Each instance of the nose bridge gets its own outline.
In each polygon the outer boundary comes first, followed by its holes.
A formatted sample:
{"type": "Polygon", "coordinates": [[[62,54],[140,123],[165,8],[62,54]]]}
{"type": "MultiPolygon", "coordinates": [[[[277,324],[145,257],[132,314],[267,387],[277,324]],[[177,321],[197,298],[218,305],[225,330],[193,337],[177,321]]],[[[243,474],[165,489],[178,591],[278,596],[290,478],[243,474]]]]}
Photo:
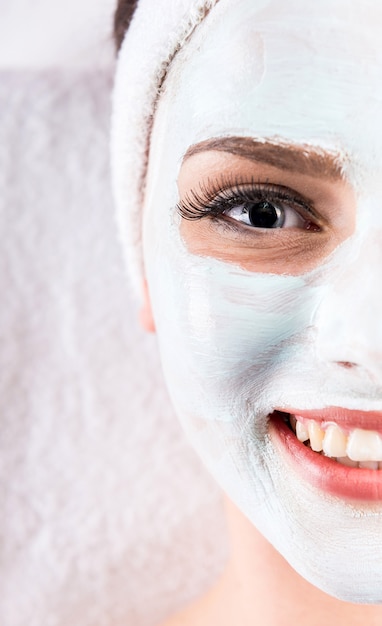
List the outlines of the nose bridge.
{"type": "Polygon", "coordinates": [[[364,240],[349,263],[343,263],[328,280],[328,286],[316,314],[315,324],[317,331],[317,343],[318,355],[321,359],[335,363],[361,366],[369,371],[377,369],[382,373],[382,230],[378,229],[372,237],[364,240]]]}

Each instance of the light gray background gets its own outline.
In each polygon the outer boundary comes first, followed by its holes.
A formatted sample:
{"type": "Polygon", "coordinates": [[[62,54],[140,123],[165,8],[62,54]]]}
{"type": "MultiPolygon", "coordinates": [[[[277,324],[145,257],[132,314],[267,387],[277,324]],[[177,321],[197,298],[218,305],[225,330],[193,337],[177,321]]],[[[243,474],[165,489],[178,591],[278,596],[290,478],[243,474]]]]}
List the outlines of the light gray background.
{"type": "Polygon", "coordinates": [[[78,2],[0,0],[0,282],[1,290],[0,325],[0,625],[5,626],[150,626],[205,589],[221,569],[225,556],[225,534],[218,491],[182,435],[163,386],[155,338],[144,334],[137,325],[137,312],[122,263],[114,221],[108,169],[108,144],[110,96],[114,61],[110,35],[112,2],[78,2]]]}

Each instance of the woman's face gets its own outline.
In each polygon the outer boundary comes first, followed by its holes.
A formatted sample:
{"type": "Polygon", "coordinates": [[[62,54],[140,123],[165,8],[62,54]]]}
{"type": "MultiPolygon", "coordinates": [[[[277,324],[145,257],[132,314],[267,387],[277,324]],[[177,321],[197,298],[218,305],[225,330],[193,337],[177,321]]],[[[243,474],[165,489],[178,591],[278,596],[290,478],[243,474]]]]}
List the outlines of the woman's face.
{"type": "Polygon", "coordinates": [[[157,108],[151,143],[144,218],[145,263],[150,297],[167,381],[175,407],[196,449],[222,486],[264,535],[303,577],[322,589],[347,601],[382,603],[382,470],[382,362],[382,303],[378,281],[382,259],[382,82],[381,5],[377,2],[256,0],[221,0],[174,60],[157,108]]]}

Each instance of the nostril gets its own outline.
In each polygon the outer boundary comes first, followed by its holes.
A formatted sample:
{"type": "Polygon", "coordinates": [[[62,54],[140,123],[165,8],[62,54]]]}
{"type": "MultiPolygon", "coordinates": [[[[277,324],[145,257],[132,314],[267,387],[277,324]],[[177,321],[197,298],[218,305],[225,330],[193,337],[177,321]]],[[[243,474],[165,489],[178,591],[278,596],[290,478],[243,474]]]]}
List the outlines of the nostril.
{"type": "Polygon", "coordinates": [[[347,369],[353,368],[357,367],[357,364],[353,362],[347,361],[337,361],[337,363],[338,365],[347,369]]]}

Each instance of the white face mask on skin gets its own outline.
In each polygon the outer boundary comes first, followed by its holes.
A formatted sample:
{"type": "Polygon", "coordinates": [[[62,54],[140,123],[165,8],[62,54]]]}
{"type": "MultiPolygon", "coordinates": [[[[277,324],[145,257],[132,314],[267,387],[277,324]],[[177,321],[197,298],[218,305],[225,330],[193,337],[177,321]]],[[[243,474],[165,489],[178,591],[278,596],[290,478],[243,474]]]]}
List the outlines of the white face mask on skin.
{"type": "MultiPolygon", "coordinates": [[[[243,0],[236,2],[221,0],[175,59],[157,108],[152,136],[144,215],[144,252],[146,273],[167,383],[178,414],[193,443],[214,476],[253,523],[299,573],[316,586],[343,600],[366,603],[382,603],[382,470],[351,468],[347,465],[379,462],[379,437],[376,431],[382,432],[382,299],[379,294],[379,268],[382,262],[382,47],[379,34],[382,12],[377,2],[294,3],[243,0]],[[183,158],[189,147],[212,138],[244,137],[281,146],[311,147],[316,155],[321,150],[338,158],[356,207],[356,225],[341,235],[341,224],[353,223],[352,207],[341,200],[343,191],[320,194],[320,179],[315,182],[316,209],[338,235],[336,243],[308,263],[281,258],[271,269],[262,265],[260,253],[254,266],[217,254],[196,254],[189,242],[176,208],[179,198],[176,182],[183,158]],[[292,429],[303,439],[306,430],[313,447],[323,445],[328,455],[348,460],[346,465],[325,459],[299,442],[292,429]],[[298,426],[268,419],[275,410],[297,416],[298,426]]],[[[289,171],[278,167],[278,174],[252,161],[244,166],[254,174],[244,182],[287,187],[289,171]],[[260,180],[258,167],[267,172],[266,180],[260,180]]],[[[236,236],[215,221],[207,235],[237,245],[236,236]]],[[[266,237],[280,236],[274,229],[267,229],[266,237]]],[[[312,231],[309,241],[318,242],[319,233],[312,231]]],[[[204,182],[217,174],[204,171],[204,182]]],[[[200,192],[200,181],[195,180],[194,191],[200,192]]]]}

